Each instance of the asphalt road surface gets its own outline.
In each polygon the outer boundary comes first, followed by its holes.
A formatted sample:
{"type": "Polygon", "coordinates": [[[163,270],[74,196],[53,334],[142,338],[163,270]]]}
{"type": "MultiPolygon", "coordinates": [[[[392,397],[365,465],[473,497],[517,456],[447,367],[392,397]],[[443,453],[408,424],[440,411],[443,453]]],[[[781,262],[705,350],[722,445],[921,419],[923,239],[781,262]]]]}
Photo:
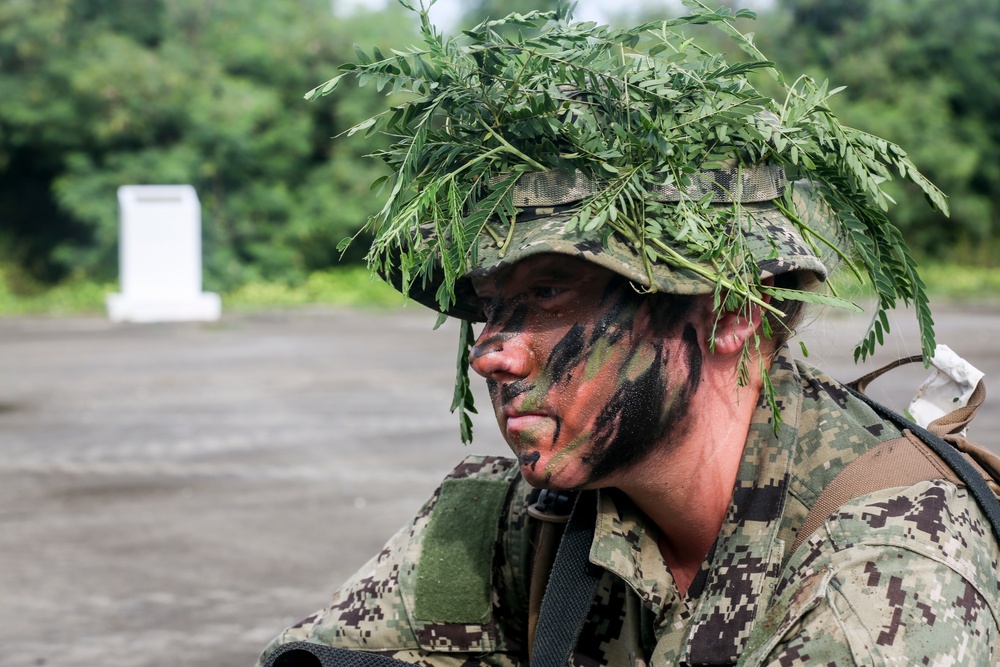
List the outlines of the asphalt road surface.
{"type": "MultiPolygon", "coordinates": [[[[228,314],[213,324],[116,325],[100,318],[0,318],[0,665],[76,667],[231,667],[251,665],[264,644],[282,628],[325,604],[331,591],[375,552],[392,533],[417,510],[445,473],[467,453],[506,453],[489,413],[478,418],[475,445],[464,449],[458,440],[456,418],[448,412],[454,369],[456,328],[431,332],[434,317],[415,305],[403,311],[307,310],[261,314],[228,314]]],[[[995,379],[1000,376],[1000,305],[936,307],[939,338],[995,379]]],[[[804,335],[812,362],[845,381],[862,373],[851,361],[850,349],[866,324],[861,318],[829,314],[810,323],[804,335]]],[[[927,373],[917,367],[898,370],[872,388],[875,397],[902,408],[927,373]]],[[[974,438],[1000,452],[1000,401],[995,393],[974,423],[974,438]]],[[[916,351],[918,341],[909,315],[902,314],[878,364],[916,351]]],[[[489,412],[481,387],[478,402],[489,412]]]]}

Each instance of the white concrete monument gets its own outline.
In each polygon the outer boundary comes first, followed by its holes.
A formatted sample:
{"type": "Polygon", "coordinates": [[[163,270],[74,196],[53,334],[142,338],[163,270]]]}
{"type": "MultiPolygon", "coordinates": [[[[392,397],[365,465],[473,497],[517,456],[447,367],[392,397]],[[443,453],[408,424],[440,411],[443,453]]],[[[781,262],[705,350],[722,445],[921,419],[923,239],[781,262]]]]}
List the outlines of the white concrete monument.
{"type": "Polygon", "coordinates": [[[221,313],[221,302],[218,294],[202,292],[201,217],[200,203],[193,187],[189,185],[129,185],[118,188],[120,214],[119,233],[120,293],[108,295],[106,302],[111,320],[137,322],[217,320],[221,313]]]}

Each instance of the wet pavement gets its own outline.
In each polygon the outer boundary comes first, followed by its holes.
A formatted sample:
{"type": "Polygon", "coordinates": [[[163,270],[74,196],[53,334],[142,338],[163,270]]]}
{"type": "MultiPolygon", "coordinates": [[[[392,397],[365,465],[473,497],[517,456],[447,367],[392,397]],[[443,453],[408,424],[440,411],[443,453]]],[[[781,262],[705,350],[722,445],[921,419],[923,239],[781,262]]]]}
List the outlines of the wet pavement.
{"type": "MultiPolygon", "coordinates": [[[[322,309],[227,315],[212,324],[115,325],[102,318],[0,318],[0,666],[116,667],[250,666],[262,646],[280,629],[323,605],[333,589],[371,555],[424,501],[444,474],[467,453],[506,453],[489,413],[477,417],[476,444],[464,448],[458,441],[457,419],[450,412],[457,327],[432,332],[434,316],[414,306],[399,312],[322,309]]],[[[1000,304],[936,307],[939,338],[994,378],[1000,377],[1000,304]]],[[[867,323],[864,318],[832,315],[810,321],[803,336],[812,362],[844,380],[863,373],[851,363],[850,348],[867,323]]],[[[872,395],[901,408],[927,373],[921,367],[899,369],[873,387],[872,395]]],[[[1000,452],[1000,382],[975,424],[974,438],[1000,452]]],[[[905,313],[893,324],[894,335],[877,362],[917,351],[915,327],[905,313]]],[[[479,404],[489,411],[482,387],[477,383],[479,404]]]]}

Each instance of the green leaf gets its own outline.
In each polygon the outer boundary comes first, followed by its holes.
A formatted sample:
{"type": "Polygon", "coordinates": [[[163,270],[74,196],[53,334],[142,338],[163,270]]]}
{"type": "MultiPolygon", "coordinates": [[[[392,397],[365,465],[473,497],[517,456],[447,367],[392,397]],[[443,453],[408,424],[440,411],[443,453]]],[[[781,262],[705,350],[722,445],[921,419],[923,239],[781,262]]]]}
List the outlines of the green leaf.
{"type": "Polygon", "coordinates": [[[352,136],[357,132],[369,128],[373,126],[377,123],[378,119],[377,117],[371,117],[355,125],[348,129],[346,133],[348,137],[352,136]]]}
{"type": "Polygon", "coordinates": [[[452,412],[459,411],[460,421],[460,428],[463,442],[468,445],[472,440],[472,423],[470,415],[476,413],[473,394],[470,387],[468,374],[470,351],[475,341],[475,336],[470,321],[463,320],[460,327],[455,389],[451,408],[452,412]]]}
{"type": "Polygon", "coordinates": [[[344,73],[335,77],[311,90],[304,95],[305,100],[312,100],[330,93],[336,89],[340,81],[348,73],[344,73]]]}
{"type": "Polygon", "coordinates": [[[779,299],[797,301],[840,308],[857,313],[863,313],[864,309],[860,306],[852,302],[837,296],[815,292],[810,292],[799,290],[794,290],[772,287],[760,287],[761,294],[766,294],[779,299]]]}

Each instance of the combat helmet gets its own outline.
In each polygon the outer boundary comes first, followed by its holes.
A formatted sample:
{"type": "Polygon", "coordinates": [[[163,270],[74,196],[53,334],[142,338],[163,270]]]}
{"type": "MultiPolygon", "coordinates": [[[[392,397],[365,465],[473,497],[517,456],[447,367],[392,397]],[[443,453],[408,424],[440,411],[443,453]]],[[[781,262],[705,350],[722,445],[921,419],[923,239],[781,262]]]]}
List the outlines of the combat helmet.
{"type": "MultiPolygon", "coordinates": [[[[373,240],[368,256],[372,268],[413,299],[463,321],[455,407],[472,408],[467,376],[471,322],[483,317],[468,278],[488,274],[534,253],[553,252],[580,256],[629,278],[639,289],[684,294],[713,294],[727,310],[763,303],[765,292],[781,300],[820,301],[853,307],[830,292],[814,290],[837,262],[870,279],[879,301],[870,329],[855,351],[858,358],[872,353],[885,325],[885,312],[899,301],[915,304],[927,359],[934,347],[932,323],[923,287],[902,237],[884,214],[891,202],[880,186],[896,174],[920,188],[932,204],[947,212],[947,200],[895,144],[840,124],[825,103],[834,92],[804,76],[790,83],[731,22],[755,16],[747,10],[712,10],[695,0],[690,15],[620,30],[567,20],[560,12],[536,12],[483,23],[451,39],[440,34],[420,9],[422,46],[387,54],[358,50],[359,61],[341,66],[343,73],[305,95],[310,99],[330,93],[348,75],[407,97],[398,105],[345,131],[381,132],[393,138],[392,146],[377,153],[395,172],[382,180],[389,193],[384,207],[368,221],[373,240]],[[748,57],[735,65],[698,47],[683,31],[696,24],[713,25],[731,37],[748,57]],[[755,72],[769,72],[786,95],[780,104],[750,83],[755,72]],[[786,274],[800,277],[790,289],[763,285],[763,278],[786,274]]],[[[467,415],[463,414],[463,437],[469,436],[467,415]]]]}

